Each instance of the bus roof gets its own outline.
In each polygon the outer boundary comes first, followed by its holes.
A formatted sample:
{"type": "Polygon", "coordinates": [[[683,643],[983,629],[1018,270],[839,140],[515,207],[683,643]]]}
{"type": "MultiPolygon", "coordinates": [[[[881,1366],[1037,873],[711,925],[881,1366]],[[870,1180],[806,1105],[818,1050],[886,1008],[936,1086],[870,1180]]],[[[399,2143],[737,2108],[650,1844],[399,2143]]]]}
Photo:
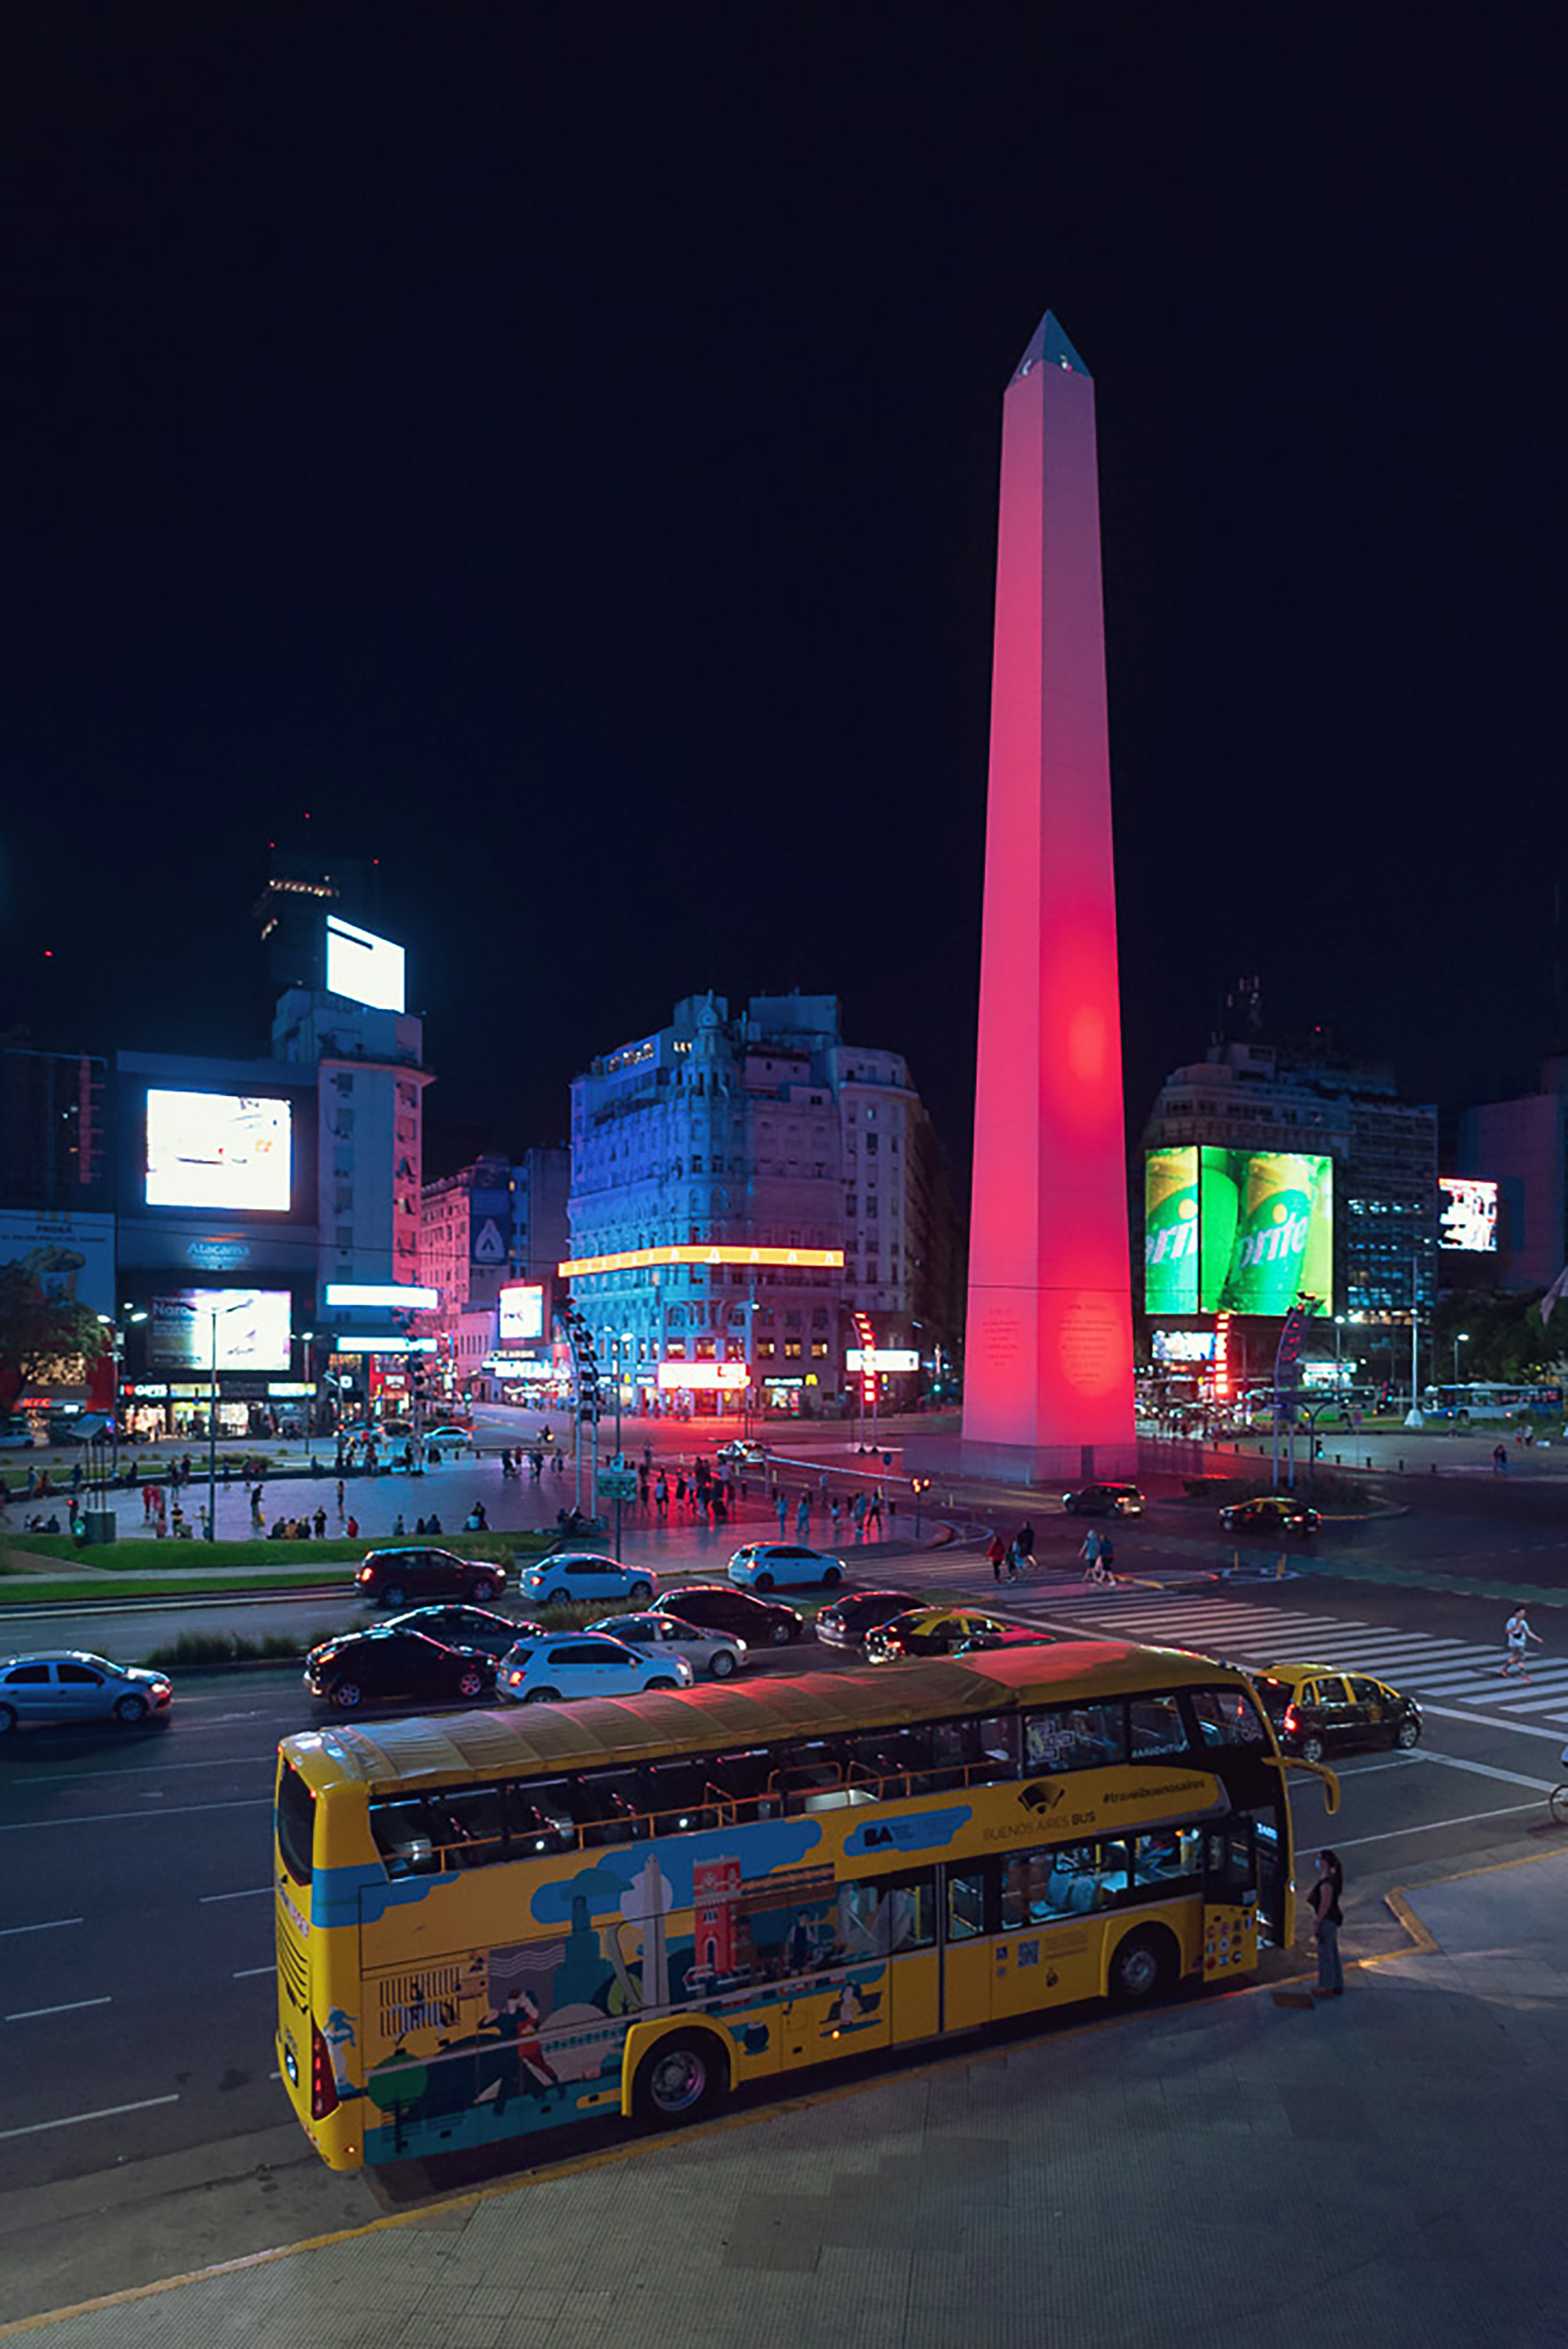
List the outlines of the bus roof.
{"type": "Polygon", "coordinates": [[[732,1747],[762,1747],[789,1740],[935,1720],[975,1710],[993,1697],[999,1710],[1078,1697],[1084,1700],[1243,1677],[1233,1669],[1191,1652],[1109,1640],[979,1651],[964,1659],[908,1661],[890,1667],[704,1684],[687,1690],[463,1713],[442,1718],[423,1716],[294,1734],[281,1741],[282,1753],[318,1793],[334,1785],[364,1784],[376,1790],[573,1771],[732,1747]]]}

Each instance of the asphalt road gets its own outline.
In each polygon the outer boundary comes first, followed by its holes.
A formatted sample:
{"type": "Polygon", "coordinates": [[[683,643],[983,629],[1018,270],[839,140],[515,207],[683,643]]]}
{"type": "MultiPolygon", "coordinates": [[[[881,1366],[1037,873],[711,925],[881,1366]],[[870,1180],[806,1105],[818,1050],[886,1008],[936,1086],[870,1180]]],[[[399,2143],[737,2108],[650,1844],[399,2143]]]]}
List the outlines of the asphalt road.
{"type": "MultiPolygon", "coordinates": [[[[106,2175],[185,2156],[213,2177],[253,2141],[294,2147],[272,2067],[273,1992],[269,1797],[277,1737],[316,1718],[293,1666],[180,1676],[172,1722],[140,1733],[31,1732],[0,1747],[0,2038],[6,2093],[0,2120],[0,2192],[67,2186],[111,2211],[116,2195],[106,2175]]],[[[1109,1630],[1264,1664],[1288,1653],[1371,1671],[1420,1698],[1427,1732],[1415,1754],[1372,1752],[1342,1760],[1343,1810],[1328,1824],[1315,1785],[1297,1796],[1305,1847],[1330,1839],[1345,1857],[1354,1899],[1348,1948],[1396,1936],[1377,1900],[1387,1889],[1540,1847],[1568,1721],[1568,1489],[1478,1480],[1404,1487],[1409,1512],[1367,1526],[1330,1525],[1285,1581],[1210,1579],[1244,1547],[1220,1537],[1209,1509],[1167,1494],[1116,1535],[1126,1588],[1107,1595],[1083,1587],[1072,1563],[1084,1528],[1036,1496],[1030,1507],[1045,1573],[1037,1584],[997,1592],[974,1542],[910,1555],[845,1552],[854,1579],[980,1599],[1062,1637],[1109,1630]],[[1517,1588],[1550,1594],[1535,1605],[1545,1646],[1529,1689],[1496,1676],[1501,1620],[1517,1588]],[[1390,1571],[1426,1578],[1430,1588],[1387,1578],[1390,1571]]],[[[278,1600],[0,1619],[0,1649],[88,1644],[132,1660],[181,1628],[298,1629],[303,1638],[358,1616],[353,1601],[278,1600]]],[[[731,1533],[647,1536],[667,1577],[717,1571],[731,1533]]],[[[289,2155],[307,2204],[315,2166],[302,2139],[289,2155]]],[[[824,1651],[767,1661],[769,1670],[831,1664],[824,1651]]],[[[375,2208],[375,2182],[355,2181],[347,2193],[375,2208]]]]}

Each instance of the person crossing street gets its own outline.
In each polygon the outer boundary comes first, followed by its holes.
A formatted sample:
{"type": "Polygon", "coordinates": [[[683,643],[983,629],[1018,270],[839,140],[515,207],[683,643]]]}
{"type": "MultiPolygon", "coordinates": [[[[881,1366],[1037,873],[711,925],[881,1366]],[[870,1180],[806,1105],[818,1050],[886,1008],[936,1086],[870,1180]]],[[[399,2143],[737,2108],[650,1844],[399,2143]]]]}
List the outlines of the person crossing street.
{"type": "Polygon", "coordinates": [[[1526,1668],[1528,1643],[1544,1644],[1541,1635],[1535,1634],[1528,1622],[1525,1609],[1522,1603],[1510,1617],[1505,1627],[1506,1655],[1500,1671],[1503,1678],[1514,1673],[1528,1680],[1533,1677],[1526,1668]]]}

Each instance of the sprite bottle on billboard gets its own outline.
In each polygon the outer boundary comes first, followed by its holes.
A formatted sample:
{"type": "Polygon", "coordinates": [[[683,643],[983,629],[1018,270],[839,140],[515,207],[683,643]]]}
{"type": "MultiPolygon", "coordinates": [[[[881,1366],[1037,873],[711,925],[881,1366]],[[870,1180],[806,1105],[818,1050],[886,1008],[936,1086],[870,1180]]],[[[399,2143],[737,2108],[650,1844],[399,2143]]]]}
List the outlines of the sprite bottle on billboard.
{"type": "Polygon", "coordinates": [[[1334,1238],[1333,1216],[1333,1159],[1324,1154],[1308,1160],[1313,1180],[1309,1228],[1302,1274],[1302,1286],[1316,1301],[1311,1310],[1325,1316],[1333,1313],[1334,1238]]]}
{"type": "Polygon", "coordinates": [[[1238,1237],[1224,1302],[1238,1313],[1281,1317],[1291,1310],[1304,1284],[1304,1268],[1312,1211],[1314,1160],[1297,1154],[1258,1152],[1246,1155],[1238,1237]]]}
{"type": "Polygon", "coordinates": [[[1204,1146],[1200,1153],[1201,1292],[1198,1309],[1209,1313],[1229,1303],[1225,1289],[1231,1274],[1241,1211],[1241,1176],[1245,1162],[1244,1154],[1214,1146],[1204,1146]]]}
{"type": "Polygon", "coordinates": [[[1145,1236],[1145,1309],[1151,1315],[1182,1314],[1196,1311],[1198,1288],[1198,1213],[1197,1150],[1190,1146],[1150,1151],[1146,1162],[1145,1236]]]}

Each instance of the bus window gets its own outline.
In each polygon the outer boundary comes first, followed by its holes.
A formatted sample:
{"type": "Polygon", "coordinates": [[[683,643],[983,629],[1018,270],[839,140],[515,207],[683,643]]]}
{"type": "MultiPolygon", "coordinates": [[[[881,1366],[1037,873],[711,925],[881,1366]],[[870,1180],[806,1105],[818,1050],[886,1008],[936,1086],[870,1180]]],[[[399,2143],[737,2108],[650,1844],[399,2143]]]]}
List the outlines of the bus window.
{"type": "Polygon", "coordinates": [[[448,1864],[467,1868],[488,1866],[504,1857],[506,1841],[506,1823],[500,1788],[492,1785],[453,1788],[432,1799],[429,1806],[438,1818],[439,1837],[449,1854],[448,1864]]]}
{"type": "Polygon", "coordinates": [[[1131,1838],[1134,1884],[1142,1889],[1157,1888],[1169,1892],[1191,1889],[1199,1880],[1202,1837],[1196,1829],[1172,1829],[1140,1835],[1131,1838]]]}
{"type": "Polygon", "coordinates": [[[387,1876],[395,1879],[439,1872],[440,1851],[435,1828],[423,1796],[375,1803],[370,1806],[370,1822],[374,1839],[385,1863],[387,1876]]]}
{"type": "Polygon", "coordinates": [[[632,1769],[595,1771],[565,1783],[570,1816],[582,1831],[583,1847],[596,1847],[624,1843],[645,1837],[649,1831],[637,1770],[632,1769]]]}
{"type": "Polygon", "coordinates": [[[645,1765],[644,1799],[656,1834],[696,1831],[718,1826],[718,1812],[712,1803],[707,1767],[702,1762],[675,1760],[645,1765]]]}
{"type": "Polygon", "coordinates": [[[1135,1762],[1160,1755],[1184,1754],[1187,1747],[1187,1736],[1178,1701],[1174,1693],[1133,1696],[1128,1702],[1130,1756],[1135,1762]]]}
{"type": "Polygon", "coordinates": [[[840,1949],[850,1960],[896,1954],[933,1945],[935,1936],[934,1879],[931,1871],[921,1871],[907,1877],[855,1881],[840,1887],[837,1893],[837,1933],[840,1949]]]}
{"type": "Polygon", "coordinates": [[[276,1827],[279,1851],[290,1877],[298,1884],[307,1885],[312,1881],[315,1796],[293,1765],[285,1764],[281,1775],[277,1795],[276,1827]]]}
{"type": "Polygon", "coordinates": [[[1017,1722],[1013,1714],[935,1723],[933,1730],[934,1755],[938,1764],[954,1774],[941,1781],[942,1785],[989,1783],[1016,1776],[1017,1768],[1017,1722]]]}
{"type": "Polygon", "coordinates": [[[963,1873],[949,1871],[947,1878],[947,1940],[955,1941],[982,1936],[985,1930],[985,1871],[983,1866],[963,1873]]]}
{"type": "Polygon", "coordinates": [[[509,1850],[513,1857],[543,1856],[575,1847],[578,1835],[569,1809],[566,1781],[518,1781],[506,1789],[509,1850]]]}
{"type": "Polygon", "coordinates": [[[1202,1746],[1230,1744],[1262,1746],[1268,1744],[1266,1727],[1254,1698],[1240,1686],[1190,1690],[1186,1694],[1196,1723],[1197,1742],[1202,1746]]]}
{"type": "Polygon", "coordinates": [[[1120,1763],[1126,1759],[1123,1712],[1119,1702],[1056,1704],[1027,1715],[1026,1722],[1026,1767],[1031,1772],[1060,1772],[1120,1763]]]}

